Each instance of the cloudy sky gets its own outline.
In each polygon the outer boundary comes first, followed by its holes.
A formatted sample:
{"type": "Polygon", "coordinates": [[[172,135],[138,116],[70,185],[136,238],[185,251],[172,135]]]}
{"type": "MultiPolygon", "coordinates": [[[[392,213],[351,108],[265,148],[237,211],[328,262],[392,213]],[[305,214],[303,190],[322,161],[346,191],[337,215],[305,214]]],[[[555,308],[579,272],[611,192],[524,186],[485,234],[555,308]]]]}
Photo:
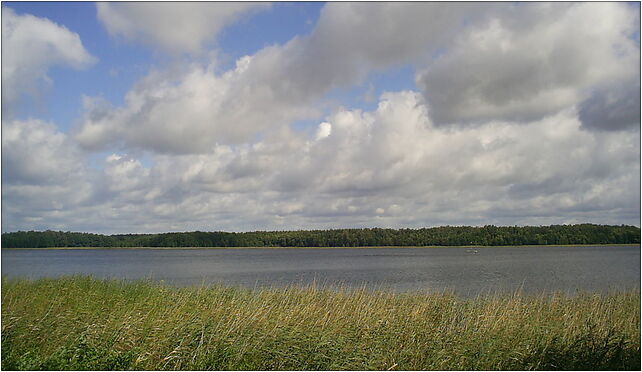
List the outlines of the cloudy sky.
{"type": "Polygon", "coordinates": [[[2,2],[2,231],[51,229],[108,233],[213,230],[238,231],[358,227],[418,227],[442,225],[541,225],[584,222],[640,225],[640,4],[616,3],[29,3],[2,2]]]}

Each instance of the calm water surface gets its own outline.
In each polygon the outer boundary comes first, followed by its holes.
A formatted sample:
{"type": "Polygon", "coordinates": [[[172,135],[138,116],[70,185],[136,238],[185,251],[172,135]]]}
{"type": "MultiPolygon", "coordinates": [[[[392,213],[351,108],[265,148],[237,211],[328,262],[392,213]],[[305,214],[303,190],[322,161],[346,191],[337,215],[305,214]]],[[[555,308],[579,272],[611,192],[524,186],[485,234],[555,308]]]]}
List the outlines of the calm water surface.
{"type": "Polygon", "coordinates": [[[581,290],[605,292],[640,287],[640,246],[547,247],[543,247],[487,247],[474,249],[455,247],[431,248],[265,249],[185,249],[175,250],[159,249],[107,250],[2,250],[2,275],[9,277],[52,277],[74,274],[90,274],[101,278],[152,279],[178,286],[220,283],[250,287],[317,284],[333,286],[365,287],[376,289],[435,291],[449,289],[467,297],[482,293],[515,291],[521,287],[525,292],[560,291],[571,293],[581,290]]]}

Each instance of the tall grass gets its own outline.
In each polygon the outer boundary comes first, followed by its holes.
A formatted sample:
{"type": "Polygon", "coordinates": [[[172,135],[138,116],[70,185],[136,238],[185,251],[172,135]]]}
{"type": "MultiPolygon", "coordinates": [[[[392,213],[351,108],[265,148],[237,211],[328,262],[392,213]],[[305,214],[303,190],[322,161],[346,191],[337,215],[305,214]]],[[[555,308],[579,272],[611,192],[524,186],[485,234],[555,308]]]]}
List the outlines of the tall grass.
{"type": "Polygon", "coordinates": [[[627,292],[605,296],[586,294],[570,297],[561,295],[527,296],[516,294],[507,296],[464,299],[448,294],[399,294],[361,290],[326,290],[315,287],[253,290],[228,287],[170,288],[146,282],[128,282],[99,280],[86,277],[32,280],[2,279],[2,369],[66,369],[207,370],[290,370],[402,370],[589,369],[640,369],[640,296],[638,292],[627,292]]]}

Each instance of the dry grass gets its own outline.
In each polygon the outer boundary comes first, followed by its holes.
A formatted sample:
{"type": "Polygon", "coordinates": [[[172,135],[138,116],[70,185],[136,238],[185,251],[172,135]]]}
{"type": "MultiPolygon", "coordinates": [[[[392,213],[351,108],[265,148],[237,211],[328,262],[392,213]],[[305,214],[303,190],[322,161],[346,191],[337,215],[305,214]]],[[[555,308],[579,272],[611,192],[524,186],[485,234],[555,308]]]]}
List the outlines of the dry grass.
{"type": "Polygon", "coordinates": [[[605,296],[590,294],[568,297],[562,295],[489,297],[467,300],[448,294],[399,294],[361,290],[326,290],[312,287],[300,288],[250,290],[227,287],[169,288],[147,282],[100,281],[85,276],[31,281],[2,279],[2,369],[33,369],[238,370],[404,370],[589,369],[640,369],[640,293],[633,291],[605,296]]]}

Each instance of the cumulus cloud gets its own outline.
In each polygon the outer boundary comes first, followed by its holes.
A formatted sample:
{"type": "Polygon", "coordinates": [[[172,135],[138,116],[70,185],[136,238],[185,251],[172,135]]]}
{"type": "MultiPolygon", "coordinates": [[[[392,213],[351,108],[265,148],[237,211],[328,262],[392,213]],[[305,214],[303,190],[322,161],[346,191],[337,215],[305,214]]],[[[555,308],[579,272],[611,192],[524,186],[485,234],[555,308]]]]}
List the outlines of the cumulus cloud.
{"type": "Polygon", "coordinates": [[[386,68],[392,65],[412,63],[421,61],[449,44],[453,36],[467,23],[472,23],[494,7],[468,3],[456,4],[432,3],[367,3],[353,2],[351,3],[328,3],[322,10],[315,28],[311,34],[301,38],[296,38],[284,46],[265,50],[259,53],[263,58],[283,67],[274,78],[276,84],[281,80],[284,89],[290,89],[302,94],[309,92],[325,92],[330,88],[354,83],[364,78],[370,71],[386,68]]]}
{"type": "Polygon", "coordinates": [[[41,18],[26,14],[18,15],[11,8],[2,7],[2,44],[3,48],[2,69],[2,107],[6,110],[24,93],[36,94],[38,90],[38,84],[47,83],[51,81],[47,74],[48,68],[53,65],[63,65],[78,69],[82,69],[97,61],[83,46],[79,35],[62,26],[56,24],[45,18],[41,18]]]}
{"type": "MultiPolygon", "coordinates": [[[[434,119],[439,123],[461,123],[480,122],[497,119],[524,121],[537,119],[582,102],[584,114],[591,110],[586,105],[599,104],[600,97],[586,100],[586,92],[608,82],[639,82],[639,44],[629,36],[638,29],[639,19],[626,3],[576,3],[572,4],[522,4],[503,7],[485,22],[470,28],[460,36],[455,44],[417,76],[417,80],[431,106],[434,119]]],[[[594,127],[596,121],[584,116],[594,127]]],[[[609,127],[608,121],[601,124],[609,127]]]]}
{"type": "MultiPolygon", "coordinates": [[[[85,116],[75,138],[88,149],[100,149],[117,143],[160,152],[189,153],[208,152],[216,142],[236,144],[250,142],[267,130],[274,130],[293,121],[317,117],[320,113],[319,100],[332,88],[350,85],[364,78],[369,71],[420,57],[435,50],[454,32],[453,25],[458,25],[479,6],[473,5],[401,4],[329,3],[322,10],[318,24],[310,35],[294,38],[285,44],[266,47],[254,55],[240,58],[233,69],[217,74],[215,63],[206,66],[193,64],[180,71],[154,71],[133,87],[126,97],[124,107],[111,108],[93,98],[85,100],[85,116]],[[380,25],[373,29],[372,24],[380,25]]],[[[218,4],[204,4],[217,8],[218,4]]]]}
{"type": "Polygon", "coordinates": [[[78,207],[90,200],[93,190],[91,183],[92,172],[86,167],[84,159],[76,144],[63,133],[59,132],[53,124],[37,120],[15,120],[2,122],[2,163],[3,229],[14,229],[26,226],[37,227],[55,226],[64,227],[69,221],[68,217],[77,211],[78,207]]]}
{"type": "MultiPolygon", "coordinates": [[[[611,223],[636,223],[639,213],[639,138],[623,131],[595,132],[583,130],[576,110],[572,108],[538,120],[517,125],[504,120],[456,129],[434,125],[420,92],[404,91],[382,95],[377,108],[371,111],[341,109],[328,116],[317,128],[317,132],[295,131],[285,128],[278,134],[247,144],[234,145],[216,144],[210,151],[200,154],[157,154],[152,156],[152,165],[146,166],[132,154],[116,153],[105,157],[103,172],[85,177],[83,182],[91,182],[91,201],[72,205],[66,218],[68,225],[93,231],[126,232],[181,230],[235,230],[318,228],[376,226],[414,227],[447,224],[537,224],[586,222],[611,223]]],[[[38,157],[75,159],[63,154],[71,148],[64,137],[50,133],[51,140],[8,140],[12,143],[22,143],[27,153],[34,147],[55,147],[57,156],[33,153],[38,157]]],[[[28,204],[12,217],[15,226],[30,228],[38,224],[25,217],[50,216],[50,212],[28,204]]],[[[13,196],[4,200],[10,211],[18,211],[13,196]]],[[[19,179],[23,184],[39,182],[22,175],[19,179]]],[[[50,167],[69,169],[73,161],[50,167]]],[[[3,159],[7,150],[17,148],[3,145],[3,159]]],[[[63,182],[68,191],[74,190],[73,186],[63,182]]]]}
{"type": "Polygon", "coordinates": [[[235,2],[219,2],[215,3],[201,2],[167,2],[145,3],[130,2],[114,3],[101,2],[96,4],[97,8],[97,16],[111,35],[122,37],[126,40],[140,42],[173,53],[187,52],[192,53],[198,53],[209,42],[215,39],[216,35],[226,26],[236,21],[244,15],[269,7],[269,3],[235,2]]]}
{"type": "MultiPolygon", "coordinates": [[[[233,69],[218,74],[215,63],[208,65],[193,64],[180,71],[153,71],[130,90],[122,107],[109,107],[88,98],[85,105],[85,117],[78,129],[76,139],[88,149],[102,149],[116,144],[167,153],[205,153],[218,143],[232,144],[249,143],[294,121],[318,117],[324,107],[322,98],[332,89],[361,82],[369,72],[404,63],[430,66],[418,73],[417,80],[436,123],[481,123],[493,120],[532,121],[581,103],[582,118],[588,127],[594,127],[606,108],[599,109],[593,121],[585,116],[592,110],[587,105],[600,106],[597,95],[592,101],[589,93],[609,82],[621,82],[610,87],[627,87],[639,78],[639,48],[629,36],[635,29],[636,15],[624,4],[543,4],[499,5],[423,3],[329,3],[323,8],[315,29],[308,35],[296,37],[284,44],[266,47],[254,55],[240,58],[233,69]]],[[[625,97],[623,92],[614,92],[611,96],[625,97]]]]}
{"type": "Polygon", "coordinates": [[[79,154],[73,149],[68,138],[62,133],[58,132],[53,124],[37,120],[17,121],[3,122],[2,129],[2,164],[3,184],[36,184],[57,183],[82,170],[79,161],[79,154]]]}
{"type": "Polygon", "coordinates": [[[318,115],[317,110],[305,105],[297,105],[284,100],[259,79],[253,79],[247,76],[247,70],[252,63],[252,57],[243,57],[237,63],[237,67],[220,75],[210,66],[192,65],[180,71],[154,71],[135,85],[126,96],[124,107],[112,107],[104,100],[88,97],[84,99],[84,117],[76,133],[76,139],[87,149],[101,149],[114,144],[123,144],[128,147],[152,150],[161,153],[196,153],[209,151],[218,143],[242,143],[253,140],[255,136],[269,129],[274,130],[294,120],[308,118],[318,115]]]}
{"type": "MultiPolygon", "coordinates": [[[[2,229],[35,228],[48,221],[50,228],[111,232],[144,232],[178,230],[242,230],[354,227],[413,227],[452,224],[638,223],[640,214],[639,81],[639,47],[631,41],[636,19],[626,4],[466,4],[326,3],[314,31],[239,59],[234,68],[220,72],[216,64],[194,63],[177,68],[152,70],[132,87],[119,107],[97,97],[84,97],[84,115],[70,137],[41,122],[8,122],[3,133],[3,216],[10,216],[2,229]],[[323,97],[334,88],[363,83],[369,72],[409,63],[422,67],[416,77],[420,91],[385,92],[374,111],[323,106],[323,97]],[[96,170],[86,165],[82,150],[108,150],[96,170]],[[318,125],[298,130],[288,124],[303,118],[318,125]],[[55,174],[78,174],[73,182],[55,174]]],[[[202,49],[205,38],[182,51],[202,49]]]]}
{"type": "Polygon", "coordinates": [[[319,123],[316,134],[316,139],[319,140],[327,137],[331,134],[332,130],[332,127],[330,123],[324,122],[320,124],[319,123]]]}

